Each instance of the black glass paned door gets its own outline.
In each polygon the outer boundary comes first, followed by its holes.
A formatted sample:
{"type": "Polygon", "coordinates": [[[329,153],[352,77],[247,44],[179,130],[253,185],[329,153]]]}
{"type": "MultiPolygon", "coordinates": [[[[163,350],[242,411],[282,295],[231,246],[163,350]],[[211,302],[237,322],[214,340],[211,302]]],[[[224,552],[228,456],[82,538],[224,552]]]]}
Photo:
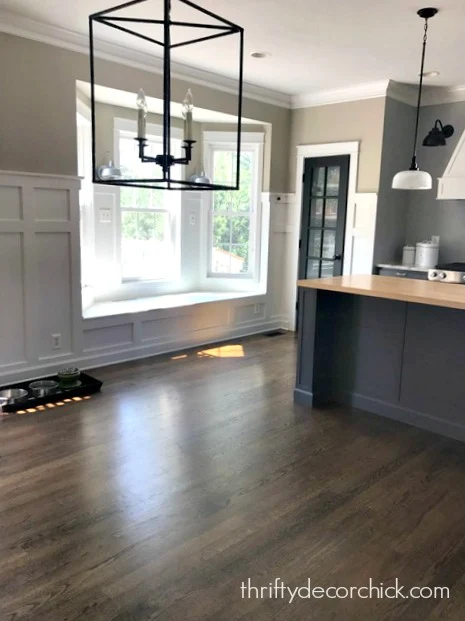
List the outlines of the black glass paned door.
{"type": "Polygon", "coordinates": [[[303,196],[299,261],[299,279],[323,278],[342,274],[344,250],[344,239],[347,203],[348,182],[350,155],[319,158],[309,158],[305,160],[303,187],[303,196]]]}

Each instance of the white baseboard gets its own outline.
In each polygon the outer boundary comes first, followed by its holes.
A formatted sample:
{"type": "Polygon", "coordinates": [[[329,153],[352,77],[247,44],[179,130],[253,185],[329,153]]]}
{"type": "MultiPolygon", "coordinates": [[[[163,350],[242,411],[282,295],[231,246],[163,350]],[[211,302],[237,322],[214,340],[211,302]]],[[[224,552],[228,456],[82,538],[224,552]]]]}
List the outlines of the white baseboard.
{"type": "MultiPolygon", "coordinates": [[[[239,338],[281,329],[286,329],[289,322],[285,317],[279,317],[251,326],[236,327],[216,334],[210,338],[204,338],[196,332],[190,339],[183,335],[184,340],[168,340],[161,343],[123,347],[117,350],[95,352],[91,355],[69,357],[60,366],[76,366],[83,370],[127,362],[159,355],[178,352],[183,350],[225,341],[229,341],[239,338]]],[[[26,381],[49,375],[55,374],[59,369],[60,365],[55,360],[54,364],[47,363],[24,367],[20,370],[16,369],[0,375],[0,382],[3,386],[9,382],[26,381]]]]}

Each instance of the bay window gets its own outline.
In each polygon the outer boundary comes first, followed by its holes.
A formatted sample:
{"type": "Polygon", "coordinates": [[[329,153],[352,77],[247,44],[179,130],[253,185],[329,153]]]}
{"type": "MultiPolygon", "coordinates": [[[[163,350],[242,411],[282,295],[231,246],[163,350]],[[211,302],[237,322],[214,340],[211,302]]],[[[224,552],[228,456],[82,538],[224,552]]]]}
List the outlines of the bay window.
{"type": "MultiPolygon", "coordinates": [[[[213,297],[260,294],[266,290],[269,215],[268,206],[262,210],[261,197],[263,166],[263,133],[244,133],[240,157],[240,189],[236,191],[200,192],[195,190],[184,192],[111,185],[92,185],[90,173],[89,121],[78,117],[78,149],[81,175],[86,177],[81,194],[81,242],[83,307],[87,313],[94,305],[152,298],[156,308],[156,296],[205,293],[213,297]]],[[[106,162],[113,155],[115,166],[120,169],[124,177],[146,178],[154,173],[155,163],[140,163],[136,138],[136,120],[114,118],[106,137],[108,148],[106,162]]],[[[215,183],[233,185],[235,154],[234,134],[227,132],[199,132],[203,139],[197,144],[199,165],[203,155],[203,164],[215,183]]],[[[147,123],[147,154],[154,156],[162,152],[162,127],[147,123]]],[[[172,151],[177,158],[182,155],[182,131],[172,127],[172,151]]]]}
{"type": "MultiPolygon", "coordinates": [[[[120,234],[120,266],[122,282],[137,281],[170,281],[179,277],[180,233],[180,215],[181,199],[180,192],[155,189],[120,186],[119,192],[120,234]]],[[[115,160],[123,175],[135,178],[146,178],[156,172],[157,164],[142,163],[139,158],[135,122],[115,118],[115,160]]],[[[148,124],[146,155],[154,156],[163,152],[162,128],[148,124]]],[[[175,157],[180,157],[182,132],[171,139],[175,157]]]]}
{"type": "MultiPolygon", "coordinates": [[[[214,278],[258,279],[259,272],[261,187],[262,183],[263,133],[243,133],[240,158],[240,187],[238,191],[219,191],[206,194],[207,210],[208,208],[207,277],[214,278]]],[[[222,184],[233,184],[235,179],[236,151],[233,134],[226,132],[204,132],[204,157],[207,170],[211,172],[212,182],[222,184]]]]}

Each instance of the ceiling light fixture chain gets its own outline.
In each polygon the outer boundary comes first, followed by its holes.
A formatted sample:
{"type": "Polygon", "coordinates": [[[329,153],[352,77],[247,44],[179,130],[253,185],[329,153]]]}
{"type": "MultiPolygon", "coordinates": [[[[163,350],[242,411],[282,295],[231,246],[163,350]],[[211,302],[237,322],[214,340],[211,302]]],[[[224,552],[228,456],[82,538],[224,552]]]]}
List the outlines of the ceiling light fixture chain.
{"type": "Polygon", "coordinates": [[[418,139],[419,119],[421,106],[422,90],[423,86],[424,70],[428,32],[428,17],[425,17],[424,31],[422,48],[421,63],[419,87],[417,104],[415,128],[413,147],[413,155],[410,170],[418,170],[417,157],[417,145],[418,139]]]}
{"type": "Polygon", "coordinates": [[[393,189],[422,190],[430,190],[432,187],[432,177],[428,172],[420,170],[417,161],[417,148],[419,124],[421,105],[425,61],[426,55],[426,48],[428,37],[428,20],[439,12],[437,8],[424,8],[417,11],[417,15],[425,20],[422,46],[420,74],[416,112],[414,137],[411,163],[409,169],[398,172],[393,179],[392,185],[393,189]]]}

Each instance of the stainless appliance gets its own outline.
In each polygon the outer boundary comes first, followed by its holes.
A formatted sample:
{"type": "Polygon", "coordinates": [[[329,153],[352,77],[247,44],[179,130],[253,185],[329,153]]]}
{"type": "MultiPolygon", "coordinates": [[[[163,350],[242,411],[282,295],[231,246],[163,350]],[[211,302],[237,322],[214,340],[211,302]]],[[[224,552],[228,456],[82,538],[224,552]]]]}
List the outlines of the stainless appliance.
{"type": "Polygon", "coordinates": [[[454,263],[442,264],[433,269],[429,269],[428,274],[428,280],[442,282],[446,283],[465,284],[465,262],[456,262],[454,263]]]}

